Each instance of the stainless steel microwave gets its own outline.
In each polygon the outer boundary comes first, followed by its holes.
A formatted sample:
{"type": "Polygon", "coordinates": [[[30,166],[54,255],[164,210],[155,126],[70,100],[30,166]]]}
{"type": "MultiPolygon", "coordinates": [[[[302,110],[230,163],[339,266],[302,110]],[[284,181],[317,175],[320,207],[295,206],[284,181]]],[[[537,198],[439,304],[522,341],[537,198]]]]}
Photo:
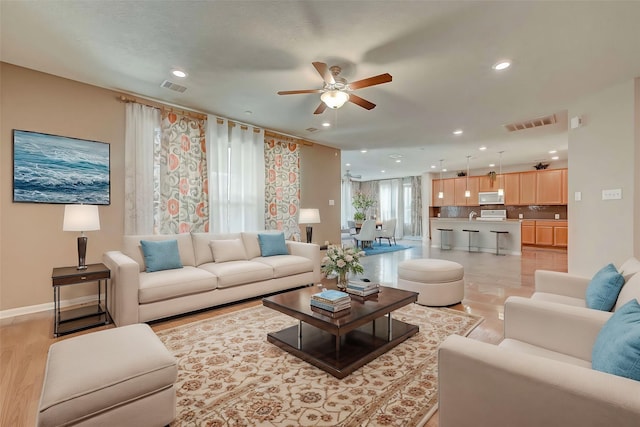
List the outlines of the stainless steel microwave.
{"type": "Polygon", "coordinates": [[[504,205],[504,195],[500,195],[497,191],[493,192],[479,192],[479,198],[478,196],[479,205],[504,205]]]}

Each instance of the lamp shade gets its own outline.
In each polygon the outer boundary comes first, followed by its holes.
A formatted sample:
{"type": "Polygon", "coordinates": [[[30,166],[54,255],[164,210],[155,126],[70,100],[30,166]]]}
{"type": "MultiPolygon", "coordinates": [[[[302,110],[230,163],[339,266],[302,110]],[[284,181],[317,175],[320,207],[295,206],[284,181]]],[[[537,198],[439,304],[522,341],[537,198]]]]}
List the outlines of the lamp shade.
{"type": "Polygon", "coordinates": [[[337,109],[343,106],[345,102],[349,101],[349,94],[346,92],[338,90],[330,90],[325,92],[321,94],[321,99],[328,107],[333,109],[337,109]]]}
{"type": "Polygon", "coordinates": [[[319,209],[300,209],[299,222],[301,224],[313,224],[320,223],[319,209]]]}
{"type": "Polygon", "coordinates": [[[100,230],[100,224],[98,206],[94,205],[65,205],[65,208],[63,224],[63,231],[89,231],[100,230]]]}

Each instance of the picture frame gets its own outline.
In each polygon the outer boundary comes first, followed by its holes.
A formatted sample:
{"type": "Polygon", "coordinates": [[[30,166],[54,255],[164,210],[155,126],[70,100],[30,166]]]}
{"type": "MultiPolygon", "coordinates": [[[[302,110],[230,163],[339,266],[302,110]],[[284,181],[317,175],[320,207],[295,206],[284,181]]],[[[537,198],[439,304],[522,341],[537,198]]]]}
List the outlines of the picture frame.
{"type": "Polygon", "coordinates": [[[13,129],[13,202],[22,203],[77,204],[110,205],[110,144],[102,142],[30,131],[13,129]]]}

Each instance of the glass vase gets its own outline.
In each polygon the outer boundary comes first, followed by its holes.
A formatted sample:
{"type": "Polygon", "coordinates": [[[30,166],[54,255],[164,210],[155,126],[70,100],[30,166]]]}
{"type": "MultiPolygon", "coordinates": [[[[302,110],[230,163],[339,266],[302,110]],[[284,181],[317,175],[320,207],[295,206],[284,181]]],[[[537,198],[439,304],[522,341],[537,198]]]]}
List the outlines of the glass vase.
{"type": "Polygon", "coordinates": [[[340,271],[338,276],[337,285],[338,289],[344,291],[347,287],[348,280],[348,276],[347,271],[340,271]]]}

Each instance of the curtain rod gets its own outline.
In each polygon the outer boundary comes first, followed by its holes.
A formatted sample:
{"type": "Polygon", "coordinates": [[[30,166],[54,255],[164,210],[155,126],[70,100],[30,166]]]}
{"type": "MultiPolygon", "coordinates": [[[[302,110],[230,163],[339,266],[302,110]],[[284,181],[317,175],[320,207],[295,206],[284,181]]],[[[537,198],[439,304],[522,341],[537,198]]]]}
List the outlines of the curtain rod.
{"type": "MultiPolygon", "coordinates": [[[[135,97],[128,97],[124,95],[121,95],[116,98],[121,102],[126,103],[138,103],[150,107],[165,110],[178,112],[191,117],[202,120],[207,119],[208,115],[204,113],[180,109],[155,101],[148,100],[135,97]]],[[[307,146],[313,146],[313,142],[291,135],[265,129],[265,136],[275,137],[287,140],[307,146]]],[[[214,115],[216,118],[218,124],[222,124],[224,120],[227,120],[230,126],[240,125],[242,129],[254,128],[255,133],[260,133],[260,127],[250,124],[234,120],[223,118],[214,115]]]]}

